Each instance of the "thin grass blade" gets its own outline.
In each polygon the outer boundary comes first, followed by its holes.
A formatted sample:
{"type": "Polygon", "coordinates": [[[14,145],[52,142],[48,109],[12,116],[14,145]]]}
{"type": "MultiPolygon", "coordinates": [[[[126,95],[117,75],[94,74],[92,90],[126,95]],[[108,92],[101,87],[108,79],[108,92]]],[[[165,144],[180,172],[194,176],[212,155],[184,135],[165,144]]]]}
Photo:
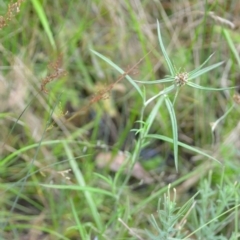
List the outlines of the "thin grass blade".
{"type": "Polygon", "coordinates": [[[212,133],[214,132],[217,126],[222,120],[226,118],[229,113],[234,109],[234,105],[233,105],[226,111],[228,112],[224,113],[225,114],[218,119],[211,125],[211,129],[212,133]]]}
{"type": "Polygon", "coordinates": [[[222,31],[225,38],[228,44],[228,45],[232,52],[239,66],[240,66],[240,61],[239,52],[236,48],[235,44],[233,42],[228,30],[224,29],[222,31]]]}
{"type": "Polygon", "coordinates": [[[56,44],[54,39],[53,34],[51,30],[49,22],[45,13],[41,4],[39,0],[32,0],[32,3],[37,13],[39,18],[48,38],[50,43],[54,49],[55,51],[56,49],[56,44]]]}
{"type": "Polygon", "coordinates": [[[194,71],[189,72],[189,76],[193,75],[199,71],[199,70],[203,68],[203,67],[211,58],[214,54],[214,53],[210,55],[200,66],[193,70],[194,71]]]}
{"type": "Polygon", "coordinates": [[[65,185],[49,184],[40,184],[40,186],[47,188],[61,189],[66,190],[72,190],[86,192],[86,191],[89,192],[93,193],[100,194],[112,197],[113,198],[115,198],[115,195],[110,192],[99,188],[89,187],[87,185],[83,186],[75,185],[65,185]]]}
{"type": "Polygon", "coordinates": [[[221,88],[217,88],[205,87],[192,82],[188,82],[187,85],[194,88],[202,90],[214,91],[218,91],[227,90],[238,88],[236,86],[234,87],[221,88]]]}
{"type": "MultiPolygon", "coordinates": [[[[223,164],[220,161],[206,153],[198,149],[183,143],[179,141],[177,142],[179,146],[184,147],[184,148],[201,155],[213,160],[219,163],[219,164],[223,164]]],[[[148,136],[147,134],[147,138],[153,138],[162,140],[168,142],[173,143],[173,139],[162,135],[153,134],[149,134],[148,136]]]]}
{"type": "Polygon", "coordinates": [[[165,101],[168,111],[170,115],[171,121],[172,130],[173,134],[173,139],[174,155],[174,159],[175,163],[176,171],[178,171],[178,130],[176,117],[175,113],[174,108],[171,101],[170,100],[166,94],[165,99],[165,101]]]}
{"type": "Polygon", "coordinates": [[[139,80],[134,80],[135,82],[145,84],[159,84],[163,83],[172,82],[174,81],[174,77],[170,77],[168,78],[167,78],[156,80],[143,81],[139,80]]]}
{"type": "MultiPolygon", "coordinates": [[[[88,188],[86,185],[84,177],[82,173],[79,168],[75,158],[74,157],[72,150],[68,144],[68,143],[63,141],[63,145],[65,150],[65,152],[69,160],[69,163],[72,169],[78,183],[80,187],[84,188],[88,188]]],[[[93,197],[91,193],[87,190],[86,190],[84,191],[83,191],[86,200],[88,204],[93,217],[97,226],[99,230],[102,230],[104,227],[99,213],[93,197]]]]}
{"type": "Polygon", "coordinates": [[[157,21],[157,23],[158,36],[160,47],[163,53],[164,57],[166,61],[170,72],[173,77],[175,75],[175,71],[172,63],[165,49],[162,39],[161,34],[159,21],[157,21]]]}
{"type": "Polygon", "coordinates": [[[77,228],[79,232],[79,237],[80,235],[82,239],[87,239],[87,234],[83,224],[80,221],[78,214],[77,208],[76,208],[72,198],[70,198],[70,203],[74,219],[76,223],[77,228]]]}
{"type": "MultiPolygon", "coordinates": [[[[120,74],[124,74],[126,72],[118,66],[109,59],[101,54],[91,49],[92,52],[97,56],[106,62],[111,66],[117,70],[120,74]]],[[[143,94],[140,88],[139,87],[129,75],[126,75],[125,77],[133,86],[139,93],[142,98],[143,98],[143,94]]]]}
{"type": "Polygon", "coordinates": [[[153,108],[148,116],[148,117],[146,121],[146,127],[147,125],[146,132],[147,135],[153,122],[156,117],[157,113],[159,112],[159,108],[161,107],[163,100],[164,95],[163,95],[159,97],[156,103],[155,103],[153,108]]]}
{"type": "Polygon", "coordinates": [[[176,87],[175,85],[172,85],[167,88],[161,91],[156,95],[146,101],[144,104],[146,106],[151,102],[162,95],[167,94],[174,90],[176,87]]]}
{"type": "Polygon", "coordinates": [[[202,69],[193,74],[189,74],[189,76],[188,80],[191,80],[198,77],[203,74],[214,69],[215,68],[216,68],[223,64],[224,63],[223,61],[218,63],[217,63],[202,69]]]}

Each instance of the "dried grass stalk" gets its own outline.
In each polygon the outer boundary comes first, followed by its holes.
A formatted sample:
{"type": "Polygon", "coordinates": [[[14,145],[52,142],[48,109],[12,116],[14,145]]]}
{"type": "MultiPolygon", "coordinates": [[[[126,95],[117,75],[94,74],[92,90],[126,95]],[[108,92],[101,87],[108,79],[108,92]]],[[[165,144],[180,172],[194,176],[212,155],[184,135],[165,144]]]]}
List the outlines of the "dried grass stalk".
{"type": "Polygon", "coordinates": [[[20,8],[21,4],[26,0],[18,0],[17,2],[8,4],[8,9],[6,14],[2,16],[0,16],[0,29],[1,29],[7,26],[12,20],[20,11],[20,8]]]}

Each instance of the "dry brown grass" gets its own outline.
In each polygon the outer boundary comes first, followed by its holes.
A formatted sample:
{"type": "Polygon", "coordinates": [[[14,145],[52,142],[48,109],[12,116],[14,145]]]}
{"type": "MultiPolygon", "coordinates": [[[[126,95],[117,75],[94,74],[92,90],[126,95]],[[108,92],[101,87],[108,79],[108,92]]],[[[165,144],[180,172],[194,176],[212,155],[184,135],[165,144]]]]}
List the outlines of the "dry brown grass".
{"type": "Polygon", "coordinates": [[[60,54],[60,55],[55,62],[51,62],[48,67],[52,72],[52,73],[48,75],[42,80],[41,87],[41,91],[45,93],[48,93],[48,90],[46,89],[46,85],[51,82],[67,75],[67,71],[65,71],[62,67],[62,54],[60,54]]]}
{"type": "MultiPolygon", "coordinates": [[[[115,85],[125,78],[127,75],[136,73],[136,69],[146,56],[145,56],[142,58],[135,64],[131,67],[126,70],[123,74],[119,76],[115,82],[107,86],[103,89],[98,92],[97,94],[93,95],[87,105],[83,107],[67,120],[67,121],[71,121],[72,120],[76,117],[83,111],[90,108],[91,105],[95,103],[101,101],[99,100],[104,100],[108,98],[109,97],[108,93],[109,94],[115,85]]],[[[150,51],[146,54],[148,55],[151,51],[150,51]]]]}
{"type": "Polygon", "coordinates": [[[26,0],[18,0],[18,1],[14,3],[11,1],[12,2],[8,4],[8,8],[6,14],[2,16],[0,16],[0,29],[1,29],[7,26],[20,11],[20,8],[21,4],[26,0]]]}

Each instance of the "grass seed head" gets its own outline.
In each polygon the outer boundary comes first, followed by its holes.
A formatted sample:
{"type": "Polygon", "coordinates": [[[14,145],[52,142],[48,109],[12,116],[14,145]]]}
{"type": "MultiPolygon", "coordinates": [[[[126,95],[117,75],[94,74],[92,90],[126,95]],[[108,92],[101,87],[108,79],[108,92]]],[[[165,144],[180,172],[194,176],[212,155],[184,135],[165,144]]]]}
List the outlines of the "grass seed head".
{"type": "Polygon", "coordinates": [[[182,86],[186,84],[188,80],[188,73],[186,72],[181,72],[183,73],[178,73],[175,77],[175,82],[177,86],[182,86]]]}
{"type": "Polygon", "coordinates": [[[240,105],[240,95],[238,94],[234,94],[233,99],[236,104],[240,105]]]}
{"type": "Polygon", "coordinates": [[[7,26],[12,20],[20,11],[20,8],[21,4],[25,1],[23,0],[18,0],[18,1],[14,3],[11,1],[12,2],[8,4],[8,9],[5,15],[1,16],[0,17],[0,29],[1,29],[7,26]]]}

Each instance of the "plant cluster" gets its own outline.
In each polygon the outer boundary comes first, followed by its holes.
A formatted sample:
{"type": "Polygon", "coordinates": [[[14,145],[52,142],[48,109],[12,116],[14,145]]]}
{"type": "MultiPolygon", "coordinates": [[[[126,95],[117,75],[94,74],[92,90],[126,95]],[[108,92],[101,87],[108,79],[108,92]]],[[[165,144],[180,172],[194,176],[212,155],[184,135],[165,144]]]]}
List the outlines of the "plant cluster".
{"type": "MultiPolygon", "coordinates": [[[[166,15],[167,3],[152,1],[149,6],[157,6],[159,11],[151,10],[155,22],[161,12],[164,21],[152,25],[156,33],[144,25],[149,21],[145,14],[144,3],[136,1],[110,1],[106,3],[96,0],[89,2],[85,9],[75,1],[57,1],[49,2],[37,0],[28,1],[18,0],[9,2],[6,14],[0,17],[0,28],[5,35],[0,49],[3,53],[2,63],[6,63],[11,48],[21,61],[21,65],[2,66],[3,73],[0,77],[8,88],[10,98],[21,99],[15,109],[9,105],[0,116],[0,120],[4,125],[0,164],[0,192],[1,196],[0,239],[102,239],[174,240],[181,239],[237,240],[239,236],[239,217],[240,197],[237,159],[240,125],[233,128],[234,116],[238,118],[240,99],[239,94],[230,92],[237,90],[233,83],[229,83],[226,76],[240,61],[237,50],[231,37],[240,38],[238,33],[230,35],[226,28],[233,32],[238,27],[224,17],[220,17],[205,3],[206,11],[189,11],[182,16],[182,24],[189,20],[190,13],[198,27],[189,25],[191,44],[177,39],[177,33],[186,35],[186,30],[177,28],[171,31],[172,44],[178,44],[174,53],[169,54],[165,39],[164,26],[170,27],[173,20],[166,15]],[[192,47],[205,33],[207,41],[212,32],[224,35],[233,59],[217,62],[222,58],[217,49],[213,50],[203,41],[196,49],[192,47]],[[28,13],[32,20],[30,29],[10,31],[13,20],[25,6],[24,18],[28,13]],[[127,39],[134,45],[128,50],[124,33],[127,28],[138,36],[140,44],[134,39],[127,39]],[[221,139],[209,147],[209,138],[202,145],[196,140],[209,131],[214,140],[221,139]],[[222,126],[227,126],[234,132],[224,141],[220,138],[222,126]],[[207,132],[203,117],[205,107],[213,119],[207,132]],[[46,68],[44,60],[56,54],[56,48],[63,52],[46,68]],[[112,43],[108,43],[115,35],[119,42],[117,49],[124,48],[118,53],[112,50],[112,43]],[[137,62],[127,69],[118,66],[126,64],[120,58],[126,55],[128,62],[137,62]],[[106,34],[105,23],[114,23],[113,34],[106,34]],[[122,95],[114,100],[116,87],[122,83],[122,95]],[[89,94],[95,91],[96,87],[101,80],[108,83],[93,95],[89,94]],[[214,105],[217,109],[210,109],[215,95],[220,103],[214,105]],[[195,128],[189,128],[189,119],[196,124],[195,128]],[[138,60],[130,58],[132,48],[138,60]],[[154,49],[155,38],[161,51],[154,49]],[[209,24],[215,22],[215,28],[210,31],[209,24]],[[72,124],[71,120],[83,121],[77,125],[72,124]],[[220,81],[211,82],[212,78],[219,79],[223,76],[220,81]],[[110,65],[115,71],[109,70],[105,65],[110,65]],[[66,27],[70,16],[73,21],[66,27]],[[18,72],[27,73],[22,78],[18,72]],[[80,23],[73,24],[81,16],[80,23]],[[67,75],[67,81],[59,81],[67,75]],[[108,114],[114,108],[115,115],[108,114]],[[139,46],[143,49],[138,57],[139,46]],[[20,88],[21,97],[16,98],[20,88]],[[116,141],[109,140],[113,134],[116,141]],[[175,67],[175,62],[184,66],[175,67]],[[15,76],[16,81],[9,84],[15,76]],[[199,130],[202,123],[204,131],[199,130]],[[174,59],[174,54],[181,57],[174,59]],[[5,129],[9,134],[4,136],[5,129]],[[200,51],[202,56],[196,57],[200,51]],[[196,137],[191,139],[190,133],[196,137]]],[[[177,12],[175,6],[186,6],[176,2],[170,4],[172,13],[177,12]]],[[[180,15],[175,20],[180,24],[180,15]]]]}

